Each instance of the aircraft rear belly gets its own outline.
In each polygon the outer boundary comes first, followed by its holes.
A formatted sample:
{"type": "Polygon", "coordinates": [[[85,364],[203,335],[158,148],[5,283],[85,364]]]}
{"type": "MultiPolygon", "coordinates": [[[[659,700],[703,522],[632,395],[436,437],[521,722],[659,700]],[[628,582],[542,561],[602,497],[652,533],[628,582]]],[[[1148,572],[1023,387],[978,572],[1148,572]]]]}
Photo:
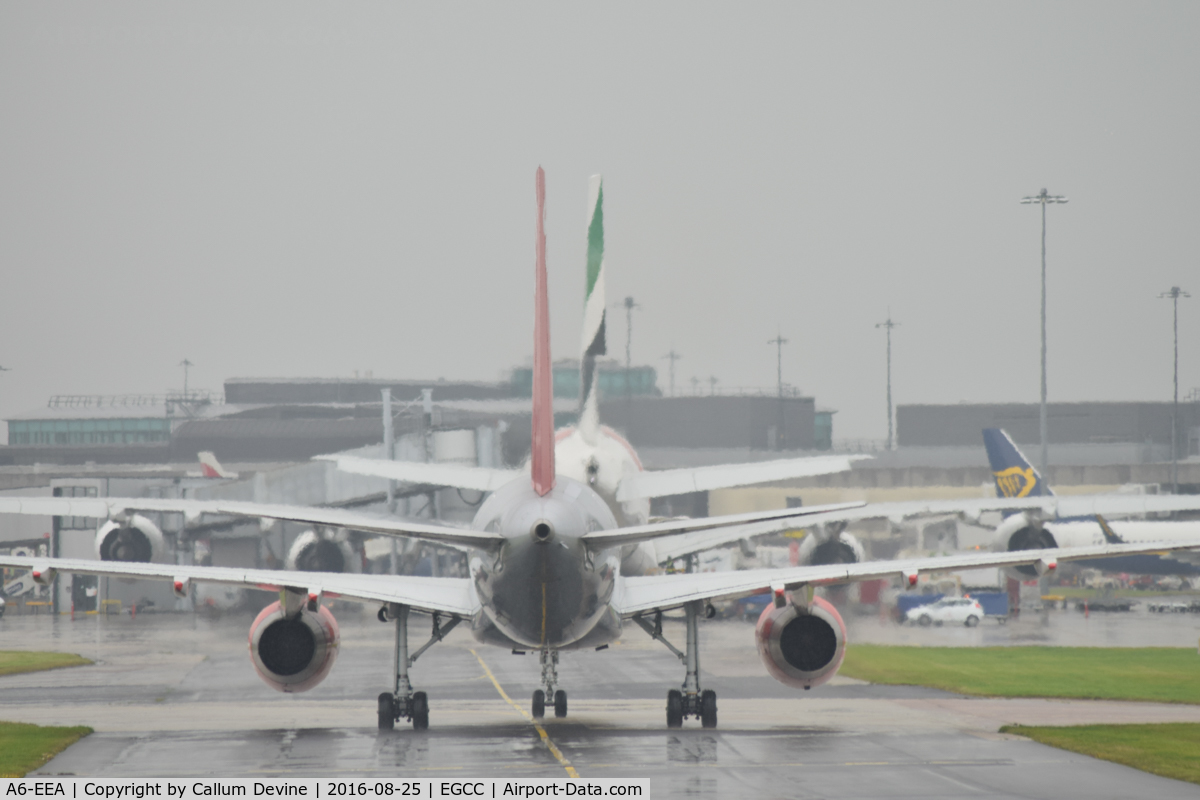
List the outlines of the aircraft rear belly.
{"type": "Polygon", "coordinates": [[[589,567],[584,546],[576,540],[557,538],[549,542],[511,540],[504,554],[502,568],[486,576],[486,588],[479,595],[490,599],[484,605],[485,612],[500,633],[527,648],[562,648],[586,637],[609,611],[614,571],[610,566],[598,572],[589,567]]]}

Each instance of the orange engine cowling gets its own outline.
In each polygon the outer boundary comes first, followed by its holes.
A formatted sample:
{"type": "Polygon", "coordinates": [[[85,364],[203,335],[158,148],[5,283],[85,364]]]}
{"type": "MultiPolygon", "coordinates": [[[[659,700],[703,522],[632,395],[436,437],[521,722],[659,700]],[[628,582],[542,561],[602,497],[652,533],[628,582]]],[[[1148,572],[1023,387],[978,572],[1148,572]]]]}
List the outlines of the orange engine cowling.
{"type": "Polygon", "coordinates": [[[821,598],[814,598],[807,609],[799,608],[791,602],[791,593],[787,593],[787,603],[781,608],[769,603],[757,622],[755,633],[757,648],[761,658],[772,677],[787,685],[807,689],[822,684],[834,676],[840,667],[845,655],[846,631],[844,623],[834,606],[821,598]]]}
{"type": "Polygon", "coordinates": [[[316,686],[328,675],[336,659],[339,647],[340,635],[337,623],[331,612],[322,605],[314,612],[305,607],[293,619],[286,618],[280,603],[276,601],[262,610],[253,622],[249,635],[249,647],[251,659],[258,674],[269,686],[285,693],[304,692],[316,686]]]}

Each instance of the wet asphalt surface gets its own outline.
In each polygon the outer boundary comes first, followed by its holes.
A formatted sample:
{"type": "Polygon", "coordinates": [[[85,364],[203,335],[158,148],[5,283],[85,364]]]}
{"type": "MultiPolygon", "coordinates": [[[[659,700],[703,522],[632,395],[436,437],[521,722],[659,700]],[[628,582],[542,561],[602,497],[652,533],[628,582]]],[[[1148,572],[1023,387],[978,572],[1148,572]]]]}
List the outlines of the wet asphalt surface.
{"type": "MultiPolygon", "coordinates": [[[[431,696],[431,730],[417,734],[405,726],[384,734],[375,730],[375,696],[390,685],[392,630],[366,613],[335,610],[342,624],[342,652],[329,680],[302,696],[282,695],[265,686],[251,669],[245,648],[251,613],[209,618],[178,614],[68,619],[11,616],[0,621],[0,649],[48,649],[80,653],[98,662],[95,666],[0,678],[0,718],[55,724],[89,724],[98,730],[44,766],[40,773],[106,777],[216,776],[560,778],[567,773],[517,707],[526,708],[538,677],[537,658],[479,646],[462,630],[424,654],[412,670],[414,685],[431,696]],[[513,702],[505,702],[483,665],[513,702]]],[[[702,682],[720,697],[720,727],[710,731],[689,720],[683,730],[667,731],[663,712],[665,692],[682,681],[683,665],[631,625],[620,643],[600,653],[563,653],[558,675],[572,702],[567,720],[546,719],[544,730],[583,778],[648,778],[653,796],[835,798],[901,797],[1164,798],[1200,796],[1200,788],[998,734],[997,720],[1032,713],[1070,721],[1071,706],[1053,701],[987,701],[916,687],[882,687],[841,679],[807,693],[792,690],[767,677],[754,652],[751,624],[715,620],[702,626],[702,682]]],[[[1103,616],[1058,612],[976,628],[905,629],[870,617],[849,620],[851,640],[937,645],[1061,644],[1194,646],[1200,634],[1200,618],[1141,614],[1103,616]]],[[[411,627],[414,647],[428,622],[418,616],[411,627]]],[[[666,634],[682,641],[682,626],[668,622],[666,634]]]]}

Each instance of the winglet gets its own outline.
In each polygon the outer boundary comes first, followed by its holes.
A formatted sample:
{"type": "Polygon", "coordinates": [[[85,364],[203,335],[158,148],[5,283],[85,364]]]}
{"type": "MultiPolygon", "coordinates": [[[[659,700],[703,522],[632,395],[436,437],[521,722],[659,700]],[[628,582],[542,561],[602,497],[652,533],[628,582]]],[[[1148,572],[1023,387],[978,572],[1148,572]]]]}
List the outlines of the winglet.
{"type": "Polygon", "coordinates": [[[539,166],[536,175],[537,218],[536,233],[536,263],[534,353],[532,393],[533,405],[532,418],[531,473],[533,487],[538,494],[544,496],[553,489],[555,478],[554,430],[551,363],[550,358],[548,296],[546,265],[545,214],[545,181],[543,169],[539,166]]]}

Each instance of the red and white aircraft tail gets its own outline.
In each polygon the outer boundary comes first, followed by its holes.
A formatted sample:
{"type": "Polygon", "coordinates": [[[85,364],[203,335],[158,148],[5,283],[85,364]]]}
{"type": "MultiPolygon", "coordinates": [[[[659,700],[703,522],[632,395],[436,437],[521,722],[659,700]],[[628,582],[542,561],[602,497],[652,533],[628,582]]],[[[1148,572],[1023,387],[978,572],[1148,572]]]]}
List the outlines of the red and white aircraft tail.
{"type": "Polygon", "coordinates": [[[545,180],[543,168],[539,167],[536,174],[537,219],[536,226],[536,253],[534,355],[532,393],[533,397],[531,459],[531,472],[533,487],[538,494],[543,496],[550,492],[555,482],[555,442],[551,361],[550,354],[548,295],[546,264],[545,215],[545,180]]]}
{"type": "Polygon", "coordinates": [[[238,477],[238,473],[225,470],[211,451],[201,451],[197,455],[201,468],[201,476],[207,478],[234,479],[238,477]]]}

